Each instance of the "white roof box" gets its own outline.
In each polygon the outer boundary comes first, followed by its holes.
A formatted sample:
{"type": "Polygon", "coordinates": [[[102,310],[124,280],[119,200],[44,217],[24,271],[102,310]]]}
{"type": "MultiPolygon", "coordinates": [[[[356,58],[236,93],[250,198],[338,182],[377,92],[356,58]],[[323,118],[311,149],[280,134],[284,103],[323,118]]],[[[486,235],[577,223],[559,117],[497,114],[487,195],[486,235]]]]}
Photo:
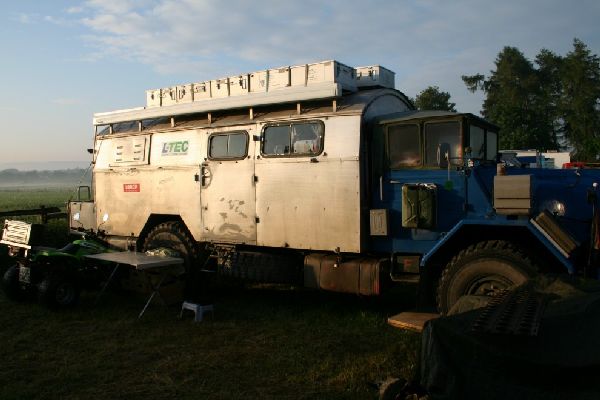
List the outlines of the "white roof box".
{"type": "Polygon", "coordinates": [[[356,84],[358,88],[367,87],[381,87],[395,89],[395,72],[378,65],[372,65],[374,66],[356,67],[356,84]]]}

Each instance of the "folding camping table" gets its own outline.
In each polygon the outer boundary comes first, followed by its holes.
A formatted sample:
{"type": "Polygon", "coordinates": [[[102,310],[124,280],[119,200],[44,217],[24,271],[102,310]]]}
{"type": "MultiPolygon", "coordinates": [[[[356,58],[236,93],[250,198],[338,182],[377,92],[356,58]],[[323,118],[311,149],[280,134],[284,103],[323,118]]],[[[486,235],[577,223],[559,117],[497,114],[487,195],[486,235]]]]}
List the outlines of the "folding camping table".
{"type": "Polygon", "coordinates": [[[157,293],[160,297],[160,290],[162,284],[173,268],[177,266],[182,267],[184,262],[182,258],[163,256],[152,256],[137,252],[127,251],[123,252],[110,252],[84,256],[86,258],[114,263],[115,265],[109,277],[103,286],[97,297],[96,302],[99,300],[114,277],[119,267],[123,265],[135,268],[136,270],[145,272],[148,277],[148,282],[153,290],[144,307],[138,316],[140,319],[157,293]],[[147,273],[151,271],[159,272],[161,276],[157,283],[153,283],[147,273]]]}

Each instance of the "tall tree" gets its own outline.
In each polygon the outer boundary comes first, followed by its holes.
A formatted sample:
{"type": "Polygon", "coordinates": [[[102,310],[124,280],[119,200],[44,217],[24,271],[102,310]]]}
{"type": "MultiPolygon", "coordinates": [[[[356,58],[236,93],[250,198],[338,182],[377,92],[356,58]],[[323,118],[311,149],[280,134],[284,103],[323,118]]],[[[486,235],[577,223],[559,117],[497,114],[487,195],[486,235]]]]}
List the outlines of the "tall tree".
{"type": "Polygon", "coordinates": [[[455,103],[450,102],[451,95],[447,92],[442,92],[438,86],[429,86],[418,94],[414,102],[418,110],[439,110],[456,112],[455,103]]]}
{"type": "Polygon", "coordinates": [[[565,136],[574,147],[574,157],[579,160],[597,160],[600,155],[600,61],[597,55],[592,54],[582,41],[575,39],[573,43],[573,50],[565,56],[561,71],[562,98],[559,106],[564,125],[565,136]]]}
{"type": "Polygon", "coordinates": [[[499,125],[503,129],[500,138],[500,147],[506,149],[536,148],[547,149],[556,147],[556,142],[548,130],[548,125],[545,121],[543,108],[538,100],[540,93],[540,80],[532,63],[516,47],[505,47],[498,55],[495,61],[496,68],[487,79],[482,74],[461,77],[470,91],[483,90],[486,95],[482,113],[484,117],[499,125]]]}
{"type": "Polygon", "coordinates": [[[561,71],[563,67],[563,58],[546,49],[542,49],[536,57],[535,62],[538,66],[537,72],[540,85],[540,91],[536,97],[537,107],[541,112],[543,117],[541,121],[544,125],[544,129],[549,133],[553,142],[557,144],[557,148],[568,148],[567,138],[566,140],[560,109],[562,100],[561,71]]]}
{"type": "Polygon", "coordinates": [[[600,59],[590,51],[582,41],[574,39],[573,48],[564,58],[546,49],[541,50],[535,58],[535,65],[531,62],[515,47],[505,47],[498,55],[495,62],[496,67],[487,78],[481,74],[461,77],[468,89],[474,92],[482,89],[486,96],[483,106],[482,114],[502,128],[500,143],[501,148],[535,148],[543,150],[561,148],[573,149],[575,160],[597,160],[600,155],[600,59]]]}

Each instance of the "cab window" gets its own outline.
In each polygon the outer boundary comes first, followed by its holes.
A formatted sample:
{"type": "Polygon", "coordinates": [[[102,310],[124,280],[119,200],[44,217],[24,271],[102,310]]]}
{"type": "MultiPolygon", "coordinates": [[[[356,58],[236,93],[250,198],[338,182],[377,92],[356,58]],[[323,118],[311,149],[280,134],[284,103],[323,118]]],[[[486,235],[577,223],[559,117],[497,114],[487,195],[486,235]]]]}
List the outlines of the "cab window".
{"type": "Polygon", "coordinates": [[[428,167],[436,167],[443,168],[447,167],[448,163],[452,165],[462,165],[462,140],[460,132],[460,124],[456,121],[446,122],[426,123],[424,127],[425,145],[425,165],[428,167]]]}
{"type": "Polygon", "coordinates": [[[387,143],[388,157],[391,169],[397,169],[405,167],[416,167],[421,165],[420,139],[419,126],[415,124],[400,125],[390,126],[387,133],[387,143]]]}
{"type": "Polygon", "coordinates": [[[471,149],[471,158],[476,159],[484,160],[485,154],[485,133],[484,129],[474,125],[470,125],[469,132],[469,145],[471,149]]]}

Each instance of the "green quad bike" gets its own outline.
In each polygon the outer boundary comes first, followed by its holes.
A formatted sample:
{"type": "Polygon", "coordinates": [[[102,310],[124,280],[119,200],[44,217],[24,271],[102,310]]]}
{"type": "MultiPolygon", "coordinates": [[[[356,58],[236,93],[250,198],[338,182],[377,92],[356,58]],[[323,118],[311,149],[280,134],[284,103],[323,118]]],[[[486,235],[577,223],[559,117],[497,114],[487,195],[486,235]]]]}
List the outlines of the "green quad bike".
{"type": "Polygon", "coordinates": [[[9,255],[15,259],[15,264],[8,268],[2,279],[2,287],[7,297],[14,300],[20,300],[37,295],[39,302],[51,308],[64,308],[72,306],[78,302],[81,290],[97,288],[104,277],[103,271],[98,266],[84,260],[84,256],[101,253],[109,251],[108,246],[95,235],[91,233],[82,234],[82,238],[74,241],[59,249],[33,246],[39,233],[41,226],[13,220],[6,220],[0,243],[8,246],[9,255]]]}

